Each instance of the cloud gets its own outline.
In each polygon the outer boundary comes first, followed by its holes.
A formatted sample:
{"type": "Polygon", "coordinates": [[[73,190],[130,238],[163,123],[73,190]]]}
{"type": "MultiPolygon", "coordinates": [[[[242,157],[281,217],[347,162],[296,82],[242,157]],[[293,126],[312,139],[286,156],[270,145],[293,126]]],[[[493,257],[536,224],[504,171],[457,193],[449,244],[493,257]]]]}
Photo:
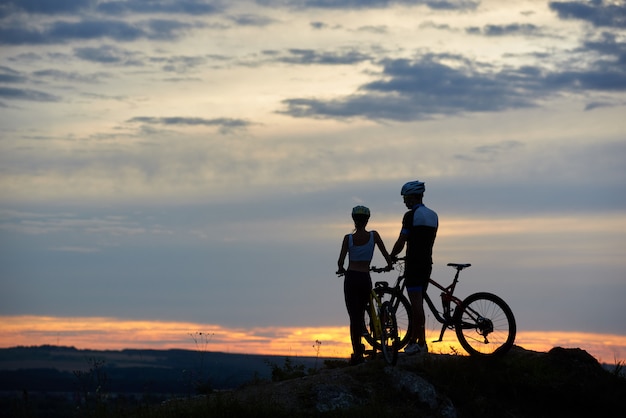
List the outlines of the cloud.
{"type": "MultiPolygon", "coordinates": [[[[94,213],[88,216],[69,212],[57,212],[39,213],[32,211],[28,212],[12,210],[1,210],[0,215],[0,231],[10,231],[28,235],[45,235],[61,233],[69,233],[74,235],[85,234],[92,236],[96,236],[100,239],[113,236],[130,236],[171,234],[171,231],[158,225],[147,223],[140,216],[132,215],[123,215],[113,216],[94,213]]],[[[96,240],[91,239],[91,247],[83,248],[90,251],[95,250],[96,240]]],[[[57,251],[64,247],[58,241],[54,247],[49,247],[57,251]]],[[[66,251],[74,246],[66,246],[66,251]]]]}
{"type": "Polygon", "coordinates": [[[582,20],[590,23],[596,27],[610,27],[622,29],[626,26],[626,3],[619,4],[600,0],[596,0],[591,2],[549,2],[550,9],[557,12],[558,16],[563,19],[573,19],[582,20]]]}
{"type": "Polygon", "coordinates": [[[501,154],[515,151],[524,146],[522,142],[513,140],[509,140],[498,143],[478,146],[473,149],[473,153],[470,155],[463,155],[459,154],[455,155],[456,159],[468,161],[476,161],[485,162],[496,161],[501,154]]]}
{"type": "Polygon", "coordinates": [[[603,102],[595,101],[587,104],[585,106],[584,110],[586,111],[590,111],[602,108],[618,106],[614,103],[603,102]]]}
{"type": "Polygon", "coordinates": [[[36,90],[16,88],[4,87],[0,87],[0,97],[7,99],[22,100],[42,102],[55,102],[61,99],[57,96],[40,91],[36,90]]]}
{"type": "Polygon", "coordinates": [[[141,39],[162,40],[175,40],[184,32],[198,26],[169,19],[154,19],[136,23],[130,23],[117,20],[103,19],[86,19],[77,22],[63,21],[56,21],[41,28],[27,27],[20,23],[12,23],[0,29],[0,44],[12,45],[35,44],[50,44],[63,43],[74,40],[110,39],[121,42],[129,42],[141,39]]]}
{"type": "Polygon", "coordinates": [[[276,20],[266,16],[257,15],[253,14],[243,14],[239,15],[230,16],[229,19],[235,23],[240,26],[251,26],[264,27],[276,22],[276,20]]]}
{"type": "Polygon", "coordinates": [[[564,71],[563,73],[554,75],[560,81],[567,81],[571,84],[583,89],[590,89],[606,91],[622,91],[626,90],[626,44],[617,40],[615,35],[607,33],[602,33],[599,39],[590,39],[586,40],[581,48],[577,49],[577,53],[596,53],[600,57],[591,63],[588,71],[564,71]]]}
{"type": "Polygon", "coordinates": [[[197,56],[171,56],[166,58],[160,58],[156,57],[150,59],[151,62],[162,63],[162,70],[168,72],[182,73],[186,73],[189,71],[206,63],[207,59],[205,57],[197,56]]]}
{"type": "Polygon", "coordinates": [[[626,48],[626,44],[618,43],[613,35],[604,34],[600,40],[587,40],[582,48],[578,48],[575,52],[589,55],[595,51],[600,57],[590,62],[586,69],[572,68],[548,74],[545,81],[547,85],[557,88],[569,89],[573,91],[582,90],[617,91],[626,91],[626,48]]]}
{"type": "Polygon", "coordinates": [[[4,66],[0,66],[0,83],[24,83],[28,79],[18,71],[16,71],[11,68],[4,66]]]}
{"type": "Polygon", "coordinates": [[[140,39],[163,40],[175,40],[185,31],[202,25],[183,20],[181,16],[202,16],[220,12],[224,9],[216,2],[202,0],[153,0],[149,1],[137,0],[117,1],[75,0],[30,0],[26,1],[4,0],[0,5],[0,44],[11,45],[64,43],[73,40],[108,39],[123,42],[128,42],[140,39]],[[137,16],[148,16],[151,18],[132,22],[124,20],[125,16],[130,14],[137,16]],[[42,16],[53,16],[55,20],[46,21],[42,16]]]}
{"type": "Polygon", "coordinates": [[[287,7],[303,9],[315,8],[326,9],[374,9],[385,8],[396,5],[405,6],[415,6],[424,5],[432,9],[439,10],[472,10],[476,8],[480,2],[476,0],[255,0],[258,4],[269,7],[287,7]]]}
{"type": "MultiPolygon", "coordinates": [[[[289,98],[282,102],[285,108],[278,112],[296,117],[340,119],[361,118],[376,120],[412,121],[430,119],[445,115],[454,115],[471,112],[494,112],[538,106],[543,99],[556,96],[566,92],[578,93],[590,90],[594,91],[617,92],[626,90],[626,45],[618,43],[614,35],[604,34],[599,40],[587,41],[585,45],[570,53],[574,58],[554,70],[531,65],[497,68],[491,65],[471,61],[459,55],[426,53],[414,59],[386,59],[381,61],[382,70],[379,79],[362,85],[355,94],[328,100],[309,98],[289,98]],[[588,57],[593,50],[598,53],[596,59],[581,60],[578,53],[588,57]]],[[[313,50],[300,53],[301,63],[306,63],[309,56],[311,61],[324,62],[313,50]]],[[[355,55],[354,60],[370,58],[364,55],[355,55]]],[[[502,35],[510,30],[500,30],[502,35]]]]}
{"type": "Polygon", "coordinates": [[[369,26],[363,26],[358,28],[357,31],[364,32],[366,32],[378,34],[386,34],[388,31],[388,26],[384,25],[375,25],[377,26],[371,25],[367,25],[369,26]]]}
{"type": "Polygon", "coordinates": [[[324,29],[328,28],[328,25],[326,23],[317,21],[315,22],[311,22],[310,25],[313,29],[318,29],[316,30],[324,29]]]}
{"type": "Polygon", "coordinates": [[[142,54],[126,50],[113,45],[102,45],[98,47],[80,47],[73,50],[75,56],[83,60],[106,64],[122,64],[132,66],[142,66],[143,64],[139,58],[142,54]]]}
{"type": "Polygon", "coordinates": [[[208,119],[196,117],[133,117],[126,122],[131,123],[136,123],[153,124],[175,126],[218,126],[222,132],[227,132],[232,130],[245,128],[251,125],[251,122],[243,119],[227,118],[220,118],[208,119]]]}
{"type": "Polygon", "coordinates": [[[222,11],[223,7],[218,1],[196,0],[154,0],[150,1],[140,0],[128,0],[124,1],[106,1],[98,4],[97,10],[104,13],[112,15],[123,15],[131,13],[136,14],[148,14],[157,13],[172,14],[197,15],[209,15],[218,13],[222,11]]]}
{"type": "Polygon", "coordinates": [[[75,13],[91,8],[97,3],[97,0],[57,0],[53,1],[43,0],[3,0],[0,4],[0,18],[15,13],[25,13],[34,14],[53,15],[75,13]]]}
{"type": "Polygon", "coordinates": [[[595,52],[607,58],[612,62],[618,64],[622,64],[626,63],[626,43],[622,42],[619,42],[615,34],[604,32],[600,34],[599,39],[594,39],[590,38],[584,41],[583,46],[577,51],[586,51],[595,52]]]}
{"type": "Polygon", "coordinates": [[[359,93],[346,97],[327,101],[315,99],[296,98],[283,101],[287,108],[282,113],[297,117],[344,118],[362,117],[377,120],[394,120],[403,121],[429,119],[437,116],[458,114],[464,112],[500,111],[507,109],[534,106],[542,91],[535,86],[538,71],[534,69],[507,69],[496,71],[487,66],[483,68],[477,64],[473,64],[459,56],[427,54],[415,60],[401,59],[390,59],[382,61],[383,69],[380,79],[361,86],[359,93]],[[531,96],[524,89],[532,89],[535,95],[531,96]],[[452,63],[445,65],[444,60],[452,63]]]}
{"type": "Polygon", "coordinates": [[[466,32],[470,34],[481,34],[487,36],[511,36],[524,35],[522,36],[536,35],[540,35],[540,28],[532,24],[524,24],[512,23],[514,24],[502,25],[485,25],[482,29],[478,27],[471,27],[466,29],[466,32]]]}
{"type": "Polygon", "coordinates": [[[75,83],[73,82],[90,83],[99,83],[103,79],[110,78],[110,74],[102,72],[89,74],[84,74],[75,72],[71,72],[53,69],[46,69],[33,72],[33,75],[40,78],[46,78],[54,80],[75,83]]]}
{"type": "Polygon", "coordinates": [[[104,14],[119,16],[131,13],[138,14],[154,14],[158,13],[175,14],[200,15],[215,14],[223,9],[218,2],[203,0],[153,0],[149,1],[141,0],[115,0],[111,1],[85,0],[4,0],[0,6],[0,17],[16,13],[40,14],[45,15],[74,14],[81,12],[100,12],[104,14]]]}
{"type": "Polygon", "coordinates": [[[477,8],[481,1],[465,0],[453,0],[449,1],[443,0],[431,0],[423,2],[429,7],[434,10],[459,10],[463,11],[468,10],[473,10],[477,8]]]}
{"type": "Polygon", "coordinates": [[[311,49],[290,49],[288,51],[289,55],[278,58],[277,61],[286,63],[308,65],[314,64],[331,65],[348,65],[355,64],[369,60],[373,57],[355,50],[344,52],[321,52],[311,49]]]}

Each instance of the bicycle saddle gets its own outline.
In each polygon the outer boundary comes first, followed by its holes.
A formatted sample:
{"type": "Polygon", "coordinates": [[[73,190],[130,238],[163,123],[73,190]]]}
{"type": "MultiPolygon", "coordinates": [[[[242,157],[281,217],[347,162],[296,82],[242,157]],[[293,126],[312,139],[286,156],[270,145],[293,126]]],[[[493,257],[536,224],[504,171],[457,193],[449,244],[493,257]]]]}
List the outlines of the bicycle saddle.
{"type": "Polygon", "coordinates": [[[467,268],[471,266],[472,265],[468,263],[464,264],[452,263],[448,263],[447,266],[450,266],[456,268],[457,270],[461,270],[465,268],[467,268]]]}

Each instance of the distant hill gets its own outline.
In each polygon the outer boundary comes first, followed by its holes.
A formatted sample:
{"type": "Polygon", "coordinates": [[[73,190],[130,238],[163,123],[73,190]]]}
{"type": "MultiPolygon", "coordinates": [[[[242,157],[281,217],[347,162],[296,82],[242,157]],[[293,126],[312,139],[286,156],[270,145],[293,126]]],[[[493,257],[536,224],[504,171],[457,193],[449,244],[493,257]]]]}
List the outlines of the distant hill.
{"type": "MultiPolygon", "coordinates": [[[[19,347],[0,349],[0,391],[72,392],[85,385],[84,380],[106,376],[107,390],[114,393],[141,393],[178,394],[195,393],[199,384],[214,390],[232,389],[254,380],[271,379],[272,365],[283,365],[286,356],[249,355],[174,349],[166,350],[129,349],[118,351],[81,350],[71,347],[47,346],[19,347]]],[[[322,365],[323,360],[310,357],[297,357],[297,363],[305,365],[306,369],[322,365]]]]}

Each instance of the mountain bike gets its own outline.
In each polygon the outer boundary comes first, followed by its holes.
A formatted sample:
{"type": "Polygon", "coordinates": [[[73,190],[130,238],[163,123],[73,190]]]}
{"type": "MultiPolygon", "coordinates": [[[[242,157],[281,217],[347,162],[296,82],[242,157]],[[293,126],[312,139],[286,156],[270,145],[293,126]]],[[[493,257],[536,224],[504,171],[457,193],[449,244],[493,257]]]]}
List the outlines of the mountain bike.
{"type": "MultiPolygon", "coordinates": [[[[370,293],[368,303],[365,312],[365,316],[367,319],[367,327],[368,333],[366,339],[373,349],[366,350],[364,354],[369,354],[372,358],[376,357],[377,349],[381,352],[386,363],[393,366],[397,363],[399,346],[398,333],[395,315],[390,303],[390,301],[382,301],[380,295],[382,294],[381,289],[389,288],[388,282],[376,282],[370,293]]],[[[378,273],[389,271],[389,269],[372,267],[370,271],[378,273]]],[[[339,277],[344,274],[338,273],[339,277]]]]}
{"type": "MultiPolygon", "coordinates": [[[[485,292],[474,293],[462,300],[454,295],[460,272],[472,264],[447,263],[456,270],[452,283],[446,287],[441,285],[431,278],[428,283],[441,290],[440,298],[443,305],[439,311],[426,290],[423,296],[426,304],[437,321],[442,324],[439,339],[432,342],[442,342],[446,329],[454,329],[458,340],[461,345],[470,355],[481,356],[493,356],[502,355],[509,351],[514,342],[516,334],[516,322],[512,311],[503,299],[491,293],[485,292]]],[[[400,273],[394,286],[381,286],[375,289],[382,303],[388,303],[395,314],[397,324],[399,345],[398,351],[407,345],[411,330],[413,326],[411,319],[411,306],[404,293],[406,286],[402,272],[405,260],[400,258],[395,267],[400,273]]],[[[376,344],[371,335],[371,329],[367,328],[366,341],[371,344],[376,344]]]]}

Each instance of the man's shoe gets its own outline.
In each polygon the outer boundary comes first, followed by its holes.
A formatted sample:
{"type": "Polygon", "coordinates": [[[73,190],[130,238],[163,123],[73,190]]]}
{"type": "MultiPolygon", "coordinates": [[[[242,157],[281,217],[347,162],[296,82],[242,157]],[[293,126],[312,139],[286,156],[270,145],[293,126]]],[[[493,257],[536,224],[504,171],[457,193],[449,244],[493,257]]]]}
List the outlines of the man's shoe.
{"type": "Polygon", "coordinates": [[[362,354],[360,355],[358,355],[352,354],[351,357],[349,364],[352,365],[357,365],[363,363],[364,363],[364,358],[362,354]]]}
{"type": "Polygon", "coordinates": [[[415,343],[411,343],[405,348],[404,352],[409,355],[419,354],[423,354],[428,353],[428,349],[426,344],[419,345],[415,343]]]}

